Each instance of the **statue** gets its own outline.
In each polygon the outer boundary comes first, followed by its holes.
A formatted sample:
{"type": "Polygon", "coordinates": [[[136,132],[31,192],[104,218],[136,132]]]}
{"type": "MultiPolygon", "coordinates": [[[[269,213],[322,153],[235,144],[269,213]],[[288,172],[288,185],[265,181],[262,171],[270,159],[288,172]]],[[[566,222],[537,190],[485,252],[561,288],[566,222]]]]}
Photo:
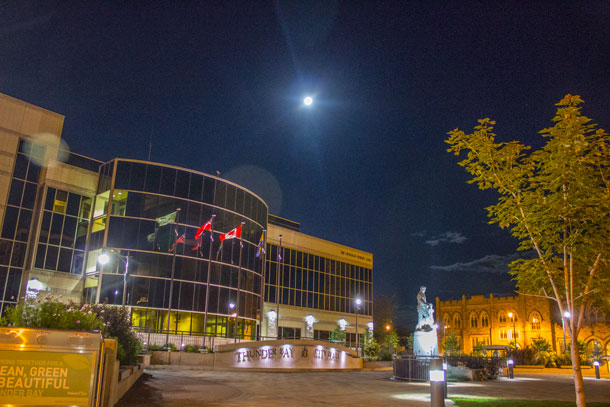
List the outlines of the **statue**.
{"type": "Polygon", "coordinates": [[[438,345],[437,328],[434,319],[434,310],[432,304],[428,303],[425,296],[426,286],[421,286],[417,296],[417,304],[418,322],[414,334],[414,355],[418,357],[428,357],[438,355],[438,345]]]}
{"type": "Polygon", "coordinates": [[[425,294],[426,288],[425,286],[421,286],[419,291],[417,295],[417,301],[418,323],[415,330],[422,330],[427,332],[431,331],[434,324],[434,316],[433,318],[434,310],[432,304],[427,303],[425,294]]]}

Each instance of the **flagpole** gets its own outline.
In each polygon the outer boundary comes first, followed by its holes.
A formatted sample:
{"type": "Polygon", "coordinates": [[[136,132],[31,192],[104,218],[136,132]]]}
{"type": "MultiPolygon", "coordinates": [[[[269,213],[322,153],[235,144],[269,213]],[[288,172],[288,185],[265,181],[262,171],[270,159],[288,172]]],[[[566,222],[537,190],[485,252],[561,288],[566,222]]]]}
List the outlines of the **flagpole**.
{"type": "MultiPolygon", "coordinates": [[[[234,336],[236,337],[237,333],[238,321],[240,310],[240,296],[241,288],[240,290],[241,275],[242,267],[241,263],[242,263],[243,234],[243,230],[240,233],[240,249],[239,254],[238,277],[238,288],[236,304],[236,313],[234,329],[234,336]]],[[[243,229],[244,221],[241,221],[241,228],[243,229]]]]}
{"type": "MultiPolygon", "coordinates": [[[[172,307],[173,287],[174,283],[175,269],[175,263],[176,257],[177,247],[174,247],[172,259],[171,277],[170,284],[169,300],[167,317],[167,321],[166,328],[167,326],[166,341],[166,345],[170,350],[169,343],[169,339],[170,319],[172,307]]],[[[176,208],[176,216],[174,224],[174,229],[175,235],[177,232],[177,230],[181,208],[176,208]]],[[[176,235],[176,241],[179,237],[176,235]]]]}
{"type": "Polygon", "coordinates": [[[260,304],[260,318],[259,341],[262,336],[263,323],[264,315],[264,298],[265,292],[266,270],[266,252],[265,248],[266,240],[266,229],[263,229],[263,236],[262,261],[262,286],[260,304]]]}
{"type": "Polygon", "coordinates": [[[276,334],[279,339],[280,337],[280,330],[279,323],[280,313],[279,315],[280,307],[280,276],[282,272],[283,259],[282,244],[282,236],[280,233],[279,238],[279,250],[278,254],[279,258],[279,261],[276,274],[276,283],[277,287],[276,294],[276,321],[277,319],[276,328],[276,334]]]}
{"type": "MultiPolygon", "coordinates": [[[[208,259],[208,268],[206,286],[206,296],[204,312],[204,324],[203,329],[204,337],[206,336],[207,326],[208,311],[209,297],[209,290],[212,259],[211,257],[212,253],[213,240],[210,238],[209,254],[208,259]]],[[[213,237],[214,225],[213,220],[216,216],[216,214],[212,214],[212,221],[210,227],[210,236],[213,237]]]]}

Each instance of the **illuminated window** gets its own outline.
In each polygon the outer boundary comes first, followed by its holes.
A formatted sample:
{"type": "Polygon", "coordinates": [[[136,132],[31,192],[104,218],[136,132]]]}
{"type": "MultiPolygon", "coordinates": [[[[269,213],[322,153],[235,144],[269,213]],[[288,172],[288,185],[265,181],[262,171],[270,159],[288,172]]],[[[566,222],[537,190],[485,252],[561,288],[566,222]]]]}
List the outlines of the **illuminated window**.
{"type": "Polygon", "coordinates": [[[499,336],[500,340],[507,340],[508,338],[507,331],[503,329],[501,331],[500,329],[499,336]]]}
{"type": "Polygon", "coordinates": [[[476,315],[477,314],[471,314],[470,319],[470,327],[473,328],[477,328],[478,326],[478,319],[476,315]]]}
{"type": "Polygon", "coordinates": [[[68,197],[68,193],[65,191],[57,190],[56,193],[54,202],[53,207],[53,211],[59,213],[66,213],[66,206],[68,197]]]}
{"type": "Polygon", "coordinates": [[[531,329],[537,331],[541,329],[541,322],[540,324],[541,319],[540,315],[537,313],[533,313],[531,319],[531,329]]]}
{"type": "Polygon", "coordinates": [[[461,327],[461,320],[459,314],[455,314],[454,316],[454,320],[453,324],[455,329],[460,329],[461,327]]]}
{"type": "Polygon", "coordinates": [[[481,317],[481,327],[488,327],[489,325],[489,318],[487,314],[485,313],[483,313],[481,317]]]}

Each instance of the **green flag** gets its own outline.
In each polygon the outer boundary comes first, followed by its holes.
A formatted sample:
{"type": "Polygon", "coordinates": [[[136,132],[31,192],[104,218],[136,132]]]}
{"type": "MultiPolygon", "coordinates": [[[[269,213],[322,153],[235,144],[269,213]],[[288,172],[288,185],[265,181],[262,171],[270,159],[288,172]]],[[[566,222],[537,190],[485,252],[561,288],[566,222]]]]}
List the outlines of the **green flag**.
{"type": "Polygon", "coordinates": [[[177,211],[172,212],[172,213],[156,218],[156,220],[158,227],[161,227],[166,225],[169,224],[175,223],[176,215],[177,217],[177,211]]]}

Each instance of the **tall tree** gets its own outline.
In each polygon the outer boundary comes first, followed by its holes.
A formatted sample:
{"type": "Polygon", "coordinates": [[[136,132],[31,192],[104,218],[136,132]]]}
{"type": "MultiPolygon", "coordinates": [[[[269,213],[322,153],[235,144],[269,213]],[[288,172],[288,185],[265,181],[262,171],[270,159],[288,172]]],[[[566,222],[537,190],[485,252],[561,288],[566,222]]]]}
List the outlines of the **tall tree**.
{"type": "Polygon", "coordinates": [[[494,131],[495,120],[481,119],[470,135],[457,129],[448,133],[449,152],[459,155],[466,152],[466,158],[458,163],[473,177],[467,182],[476,184],[480,189],[494,189],[500,194],[497,203],[487,208],[490,223],[496,223],[502,228],[510,228],[512,235],[519,240],[519,250],[534,250],[537,255],[534,259],[520,259],[509,264],[520,293],[547,297],[557,301],[562,317],[567,310],[571,315],[565,322],[570,334],[572,363],[577,405],[582,407],[586,405],[581,371],[576,342],[583,323],[585,310],[610,292],[609,260],[610,226],[610,140],[608,134],[581,113],[582,99],[578,96],[566,95],[558,104],[553,126],[539,132],[546,141],[537,151],[516,141],[496,142],[494,131]]]}

